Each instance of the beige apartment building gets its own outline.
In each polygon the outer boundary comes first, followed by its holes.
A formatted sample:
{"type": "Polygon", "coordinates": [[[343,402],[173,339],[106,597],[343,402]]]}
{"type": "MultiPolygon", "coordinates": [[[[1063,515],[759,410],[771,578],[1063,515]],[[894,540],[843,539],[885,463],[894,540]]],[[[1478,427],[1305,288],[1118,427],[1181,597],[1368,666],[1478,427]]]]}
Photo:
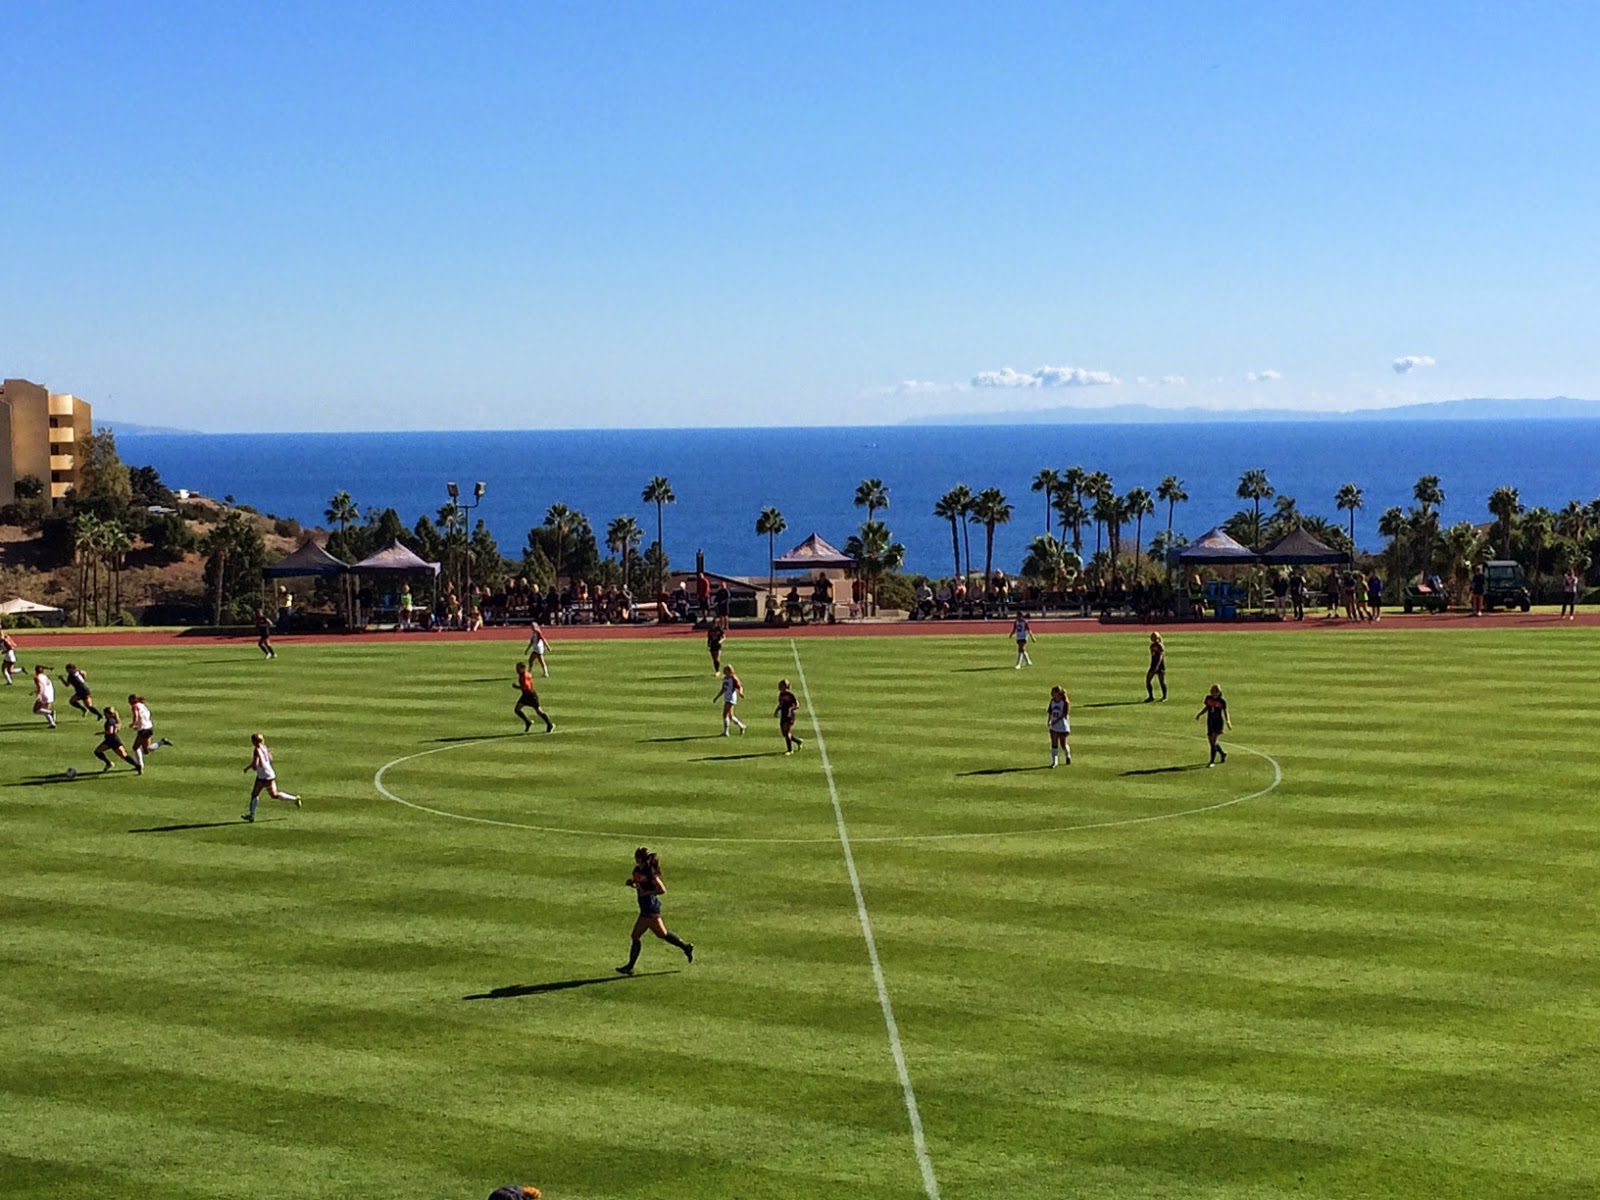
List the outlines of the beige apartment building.
{"type": "Polygon", "coordinates": [[[80,484],[81,446],[92,430],[92,408],[87,402],[69,394],[52,394],[44,387],[26,380],[6,379],[0,386],[0,504],[14,500],[17,479],[33,475],[47,486],[46,494],[53,502],[62,498],[80,484]]]}

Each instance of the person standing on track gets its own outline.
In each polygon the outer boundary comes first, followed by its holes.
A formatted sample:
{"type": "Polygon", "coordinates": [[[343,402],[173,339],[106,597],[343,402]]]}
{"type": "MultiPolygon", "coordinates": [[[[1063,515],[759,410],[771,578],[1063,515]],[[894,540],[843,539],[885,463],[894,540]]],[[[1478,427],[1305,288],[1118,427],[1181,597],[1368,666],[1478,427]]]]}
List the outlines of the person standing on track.
{"type": "Polygon", "coordinates": [[[791,689],[787,679],[779,681],[777,703],[774,715],[779,719],[780,731],[786,743],[786,754],[790,754],[803,746],[803,741],[792,732],[796,722],[799,703],[798,699],[791,689]]]}
{"type": "Polygon", "coordinates": [[[68,662],[65,667],[65,674],[61,680],[72,689],[73,695],[69,702],[70,706],[79,710],[81,715],[93,715],[98,718],[103,715],[94,705],[90,687],[84,674],[75,664],[68,662]]]}
{"type": "Polygon", "coordinates": [[[516,664],[517,684],[520,694],[517,702],[514,707],[514,714],[523,721],[525,734],[531,730],[532,724],[524,712],[524,708],[530,708],[545,722],[547,734],[553,733],[553,722],[542,709],[532,676],[526,663],[520,661],[516,664]]]}
{"type": "Polygon", "coordinates": [[[1207,732],[1210,754],[1207,766],[1214,766],[1219,761],[1225,764],[1227,756],[1218,740],[1225,729],[1231,730],[1231,722],[1227,703],[1222,694],[1219,685],[1212,685],[1200,711],[1195,716],[1196,721],[1205,716],[1207,723],[1207,732]]]}
{"type": "Polygon", "coordinates": [[[107,705],[103,713],[103,737],[93,753],[103,763],[102,772],[109,771],[112,764],[106,754],[107,749],[114,752],[117,756],[130,763],[136,773],[142,775],[144,768],[136,761],[132,760],[124,747],[120,733],[120,718],[114,707],[107,705]]]}
{"type": "Polygon", "coordinates": [[[1165,648],[1162,636],[1159,632],[1152,631],[1149,636],[1149,646],[1150,662],[1146,676],[1147,702],[1154,702],[1153,681],[1159,679],[1163,702],[1168,698],[1168,690],[1166,680],[1165,648]]]}
{"type": "Polygon", "coordinates": [[[549,673],[545,657],[548,646],[540,625],[535,621],[532,625],[527,653],[529,665],[536,663],[541,667],[542,677],[549,678],[549,673]]]}
{"type": "Polygon", "coordinates": [[[1014,621],[1012,635],[1017,645],[1017,652],[1016,669],[1020,669],[1025,664],[1031,666],[1031,659],[1027,652],[1027,645],[1033,636],[1028,622],[1025,616],[1019,611],[1014,621]]]}
{"type": "Polygon", "coordinates": [[[55,695],[54,683],[49,674],[50,667],[37,664],[34,669],[35,700],[32,711],[43,716],[52,730],[58,726],[56,716],[53,710],[55,695]]]}
{"type": "Polygon", "coordinates": [[[722,722],[723,726],[721,737],[728,737],[730,722],[738,727],[741,735],[745,732],[747,726],[736,717],[735,708],[744,691],[741,682],[731,666],[723,666],[722,671],[722,679],[719,693],[723,706],[722,722]]]}
{"type": "Polygon", "coordinates": [[[1070,733],[1070,701],[1063,688],[1056,686],[1051,688],[1051,695],[1047,710],[1047,723],[1051,744],[1051,768],[1058,766],[1058,755],[1062,756],[1067,765],[1071,765],[1072,759],[1068,741],[1070,733]]]}
{"type": "Polygon", "coordinates": [[[1562,590],[1562,605],[1560,615],[1569,619],[1575,619],[1580,581],[1573,567],[1569,566],[1563,575],[1562,590]]]}
{"type": "Polygon", "coordinates": [[[251,793],[248,812],[241,818],[247,822],[254,822],[260,794],[265,790],[271,798],[293,803],[297,809],[302,807],[301,796],[278,789],[272,754],[260,732],[251,734],[253,751],[251,761],[243,770],[256,772],[256,778],[251,793]]]}
{"type": "Polygon", "coordinates": [[[694,959],[694,945],[684,941],[665,927],[660,898],[666,890],[660,874],[659,856],[642,846],[635,851],[635,865],[626,885],[635,889],[639,908],[639,915],[633,927],[628,963],[615,969],[621,974],[632,975],[641,951],[642,936],[647,931],[681,950],[690,964],[694,959]]]}

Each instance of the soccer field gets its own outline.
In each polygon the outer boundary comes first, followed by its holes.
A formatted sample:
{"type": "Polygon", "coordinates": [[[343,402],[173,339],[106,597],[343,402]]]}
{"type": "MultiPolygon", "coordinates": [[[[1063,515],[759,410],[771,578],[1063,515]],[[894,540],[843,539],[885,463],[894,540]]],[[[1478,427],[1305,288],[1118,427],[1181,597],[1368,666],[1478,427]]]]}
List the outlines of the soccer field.
{"type": "Polygon", "coordinates": [[[525,735],[511,711],[517,642],[294,645],[264,662],[247,641],[133,649],[30,642],[24,664],[76,659],[105,703],[142,692],[174,746],[152,757],[145,777],[97,770],[98,726],[59,703],[56,733],[31,714],[26,675],[0,699],[0,1196],[137,1195],[159,1198],[394,1196],[478,1200],[502,1182],[538,1184],[548,1200],[846,1197],[1506,1197],[1591,1199],[1600,1192],[1600,956],[1596,956],[1600,761],[1592,750],[1598,635],[1590,629],[1174,633],[1168,640],[1170,702],[1144,704],[1145,634],[1054,636],[1045,628],[1022,671],[1002,630],[988,637],[730,638],[724,655],[745,681],[747,734],[721,739],[718,689],[701,640],[555,641],[540,692],[557,732],[525,735]],[[636,909],[624,881],[641,842],[662,854],[666,924],[696,945],[696,962],[648,936],[636,976],[618,976],[636,909]],[[251,730],[264,731],[303,810],[263,799],[259,822],[245,825],[251,730]],[[1208,770],[1200,698],[1219,682],[1234,716],[1227,764],[1208,770]],[[1073,765],[1050,771],[1044,709],[1055,682],[1071,693],[1073,765]],[[800,692],[803,751],[786,757],[771,714],[780,676],[800,692]]]}

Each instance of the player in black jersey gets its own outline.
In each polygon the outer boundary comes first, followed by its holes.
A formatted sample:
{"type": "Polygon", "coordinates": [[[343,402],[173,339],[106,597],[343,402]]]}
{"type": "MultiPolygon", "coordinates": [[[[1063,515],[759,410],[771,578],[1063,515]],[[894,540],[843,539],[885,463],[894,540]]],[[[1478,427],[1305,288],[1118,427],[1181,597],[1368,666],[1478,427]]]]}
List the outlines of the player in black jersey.
{"type": "Polygon", "coordinates": [[[72,689],[73,695],[69,702],[70,706],[79,710],[82,715],[91,715],[99,718],[103,715],[94,705],[90,688],[84,673],[71,662],[65,664],[65,674],[61,679],[72,689]]]}
{"type": "Polygon", "coordinates": [[[779,719],[780,731],[786,743],[786,753],[790,754],[803,746],[803,741],[792,733],[796,720],[799,702],[787,680],[779,680],[777,704],[774,714],[779,719]]]}
{"type": "Polygon", "coordinates": [[[106,754],[107,749],[114,752],[117,756],[130,763],[136,773],[143,774],[142,766],[130,758],[123,744],[120,734],[120,718],[114,707],[107,705],[103,711],[103,738],[94,751],[95,756],[103,763],[103,771],[111,770],[111,763],[106,754]]]}
{"type": "Polygon", "coordinates": [[[1159,679],[1163,702],[1169,697],[1166,680],[1165,648],[1162,636],[1159,632],[1151,631],[1149,644],[1150,662],[1146,677],[1147,702],[1154,702],[1152,682],[1159,679]]]}
{"type": "Polygon", "coordinates": [[[707,648],[713,662],[714,674],[720,674],[722,670],[720,655],[725,636],[725,632],[719,624],[714,621],[707,630],[707,648]]]}
{"type": "Polygon", "coordinates": [[[694,945],[683,941],[664,926],[660,897],[667,891],[660,875],[659,856],[642,846],[635,851],[635,865],[626,885],[635,889],[640,912],[632,931],[629,961],[616,969],[620,974],[632,975],[641,950],[641,937],[647,931],[683,951],[689,963],[694,961],[694,945]]]}

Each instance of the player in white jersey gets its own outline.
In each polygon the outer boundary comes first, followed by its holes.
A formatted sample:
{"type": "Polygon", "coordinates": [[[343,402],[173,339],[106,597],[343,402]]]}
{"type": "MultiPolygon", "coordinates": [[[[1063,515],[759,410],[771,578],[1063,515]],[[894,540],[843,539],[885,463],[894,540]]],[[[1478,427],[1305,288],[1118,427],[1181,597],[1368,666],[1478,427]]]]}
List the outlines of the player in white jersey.
{"type": "Polygon", "coordinates": [[[1012,636],[1015,640],[1017,645],[1017,655],[1016,668],[1020,669],[1024,664],[1032,666],[1031,659],[1027,652],[1027,646],[1032,637],[1030,626],[1024,615],[1019,612],[1014,621],[1012,636]]]}
{"type": "Polygon", "coordinates": [[[723,666],[719,695],[723,704],[723,728],[721,737],[728,737],[730,722],[738,728],[742,736],[747,727],[735,716],[735,708],[743,693],[742,683],[731,666],[723,666]]]}
{"type": "Polygon", "coordinates": [[[253,749],[251,762],[245,767],[246,771],[255,770],[256,776],[250,799],[249,811],[241,818],[248,822],[254,822],[260,794],[265,790],[271,798],[293,803],[297,808],[302,806],[300,796],[279,790],[271,752],[261,733],[252,733],[251,738],[253,749]]]}
{"type": "Polygon", "coordinates": [[[55,695],[54,683],[49,674],[50,667],[42,665],[36,665],[34,670],[35,700],[33,707],[34,712],[44,716],[50,728],[54,729],[57,725],[56,716],[53,710],[55,695]]]}
{"type": "Polygon", "coordinates": [[[1051,688],[1051,696],[1047,710],[1047,722],[1051,743],[1051,768],[1058,766],[1058,754],[1068,766],[1072,761],[1068,739],[1070,732],[1070,702],[1063,688],[1057,686],[1051,688]]]}
{"type": "Polygon", "coordinates": [[[168,738],[154,739],[153,728],[153,718],[149,707],[142,696],[130,693],[128,700],[130,715],[130,723],[134,732],[134,742],[132,750],[135,760],[142,770],[144,763],[145,753],[152,753],[161,748],[172,744],[168,738]]]}

